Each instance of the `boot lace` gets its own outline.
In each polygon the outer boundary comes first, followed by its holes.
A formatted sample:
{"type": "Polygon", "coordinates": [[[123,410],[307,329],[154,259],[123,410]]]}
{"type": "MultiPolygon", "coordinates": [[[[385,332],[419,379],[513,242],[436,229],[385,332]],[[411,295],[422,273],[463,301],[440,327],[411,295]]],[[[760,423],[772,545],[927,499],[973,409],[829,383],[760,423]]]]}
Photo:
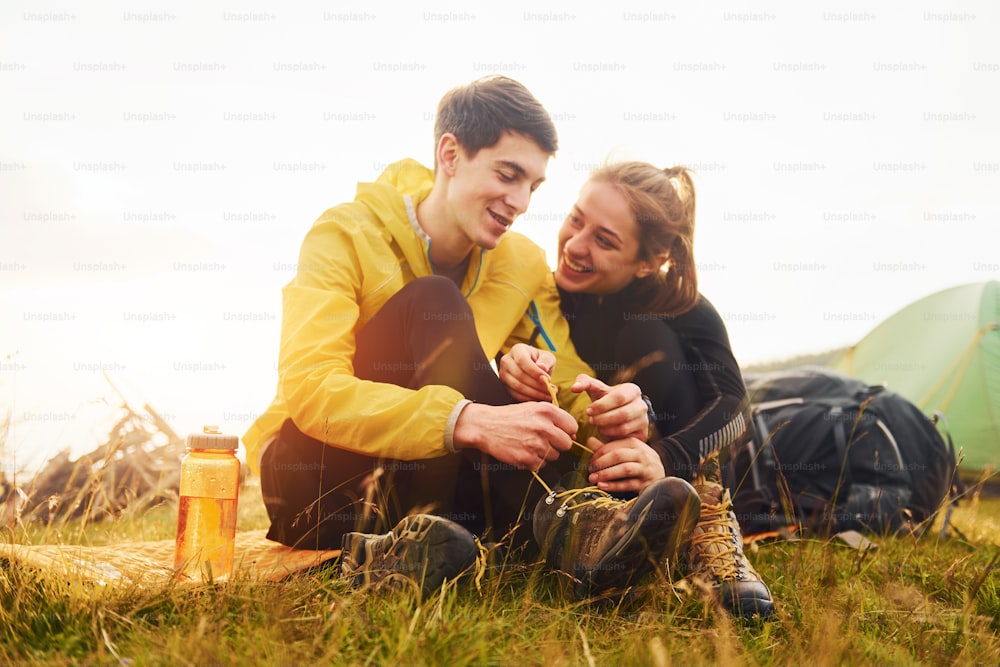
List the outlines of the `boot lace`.
{"type": "Polygon", "coordinates": [[[557,517],[563,517],[567,512],[579,509],[586,506],[592,506],[596,508],[610,509],[620,507],[625,501],[613,498],[608,494],[595,486],[582,487],[560,491],[550,490],[544,500],[546,504],[551,505],[558,499],[563,502],[555,513],[557,517]],[[573,502],[580,497],[584,499],[578,502],[573,502]]]}
{"type": "Polygon", "coordinates": [[[699,572],[706,573],[720,580],[729,580],[738,579],[740,575],[737,551],[733,538],[729,504],[725,502],[702,505],[701,513],[695,530],[690,539],[692,557],[699,572]]]}
{"type": "Polygon", "coordinates": [[[482,582],[487,572],[489,560],[489,549],[476,537],[475,542],[477,549],[476,559],[473,565],[474,577],[474,583],[478,592],[482,594],[482,582]]]}
{"type": "MultiPolygon", "coordinates": [[[[613,508],[619,506],[624,502],[614,498],[596,486],[589,486],[559,491],[552,490],[536,472],[532,471],[533,476],[548,493],[545,499],[545,504],[552,505],[557,499],[563,502],[556,512],[556,516],[563,517],[567,512],[587,506],[593,506],[599,508],[613,508]],[[576,499],[582,496],[583,500],[570,504],[576,499]]],[[[553,383],[549,377],[545,377],[552,403],[558,407],[557,387],[553,383]]],[[[573,444],[588,453],[593,455],[593,450],[586,446],[573,440],[573,444]]]]}

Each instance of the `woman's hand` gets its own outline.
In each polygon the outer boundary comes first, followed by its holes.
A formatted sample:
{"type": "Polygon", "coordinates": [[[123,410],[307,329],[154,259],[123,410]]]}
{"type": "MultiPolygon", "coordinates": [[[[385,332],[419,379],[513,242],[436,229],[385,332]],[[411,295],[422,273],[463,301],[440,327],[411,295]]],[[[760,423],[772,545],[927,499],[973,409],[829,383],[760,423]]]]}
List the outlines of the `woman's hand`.
{"type": "Polygon", "coordinates": [[[512,397],[521,402],[532,401],[540,401],[551,402],[551,396],[548,385],[548,380],[555,366],[556,358],[551,352],[533,347],[519,342],[505,355],[501,358],[498,368],[500,379],[507,388],[512,397]]]}
{"type": "Polygon", "coordinates": [[[596,438],[589,438],[587,445],[594,453],[590,461],[588,481],[606,492],[640,491],[650,483],[665,476],[665,470],[657,453],[646,443],[636,438],[632,437],[604,443],[596,438]]]}
{"type": "Polygon", "coordinates": [[[610,386],[592,377],[580,374],[570,389],[575,392],[586,391],[593,402],[586,408],[589,421],[605,439],[636,438],[644,442],[648,439],[649,433],[648,405],[643,401],[640,388],[633,383],[626,383],[610,386]]]}

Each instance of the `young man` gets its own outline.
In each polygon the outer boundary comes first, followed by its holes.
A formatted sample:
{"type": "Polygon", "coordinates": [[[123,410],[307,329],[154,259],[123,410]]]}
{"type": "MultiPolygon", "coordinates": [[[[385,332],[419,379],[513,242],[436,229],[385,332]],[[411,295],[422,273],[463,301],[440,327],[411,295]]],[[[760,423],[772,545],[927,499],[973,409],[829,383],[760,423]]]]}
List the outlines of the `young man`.
{"type": "MultiPolygon", "coordinates": [[[[244,436],[251,467],[258,469],[271,524],[268,538],[299,548],[343,548],[342,570],[366,582],[401,576],[422,583],[425,593],[467,567],[478,553],[473,534],[507,537],[512,544],[532,547],[521,522],[545,493],[531,472],[553,484],[574,462],[568,453],[581,425],[610,440],[647,432],[648,413],[636,385],[607,386],[575,355],[542,249],[509,229],[543,179],[558,139],[548,113],[522,85],[505,77],[488,77],[448,92],[438,107],[434,171],[407,159],[392,165],[373,183],[359,184],[356,200],[330,209],[317,220],[303,241],[296,275],[284,289],[277,397],[244,436]],[[517,342],[542,341],[558,358],[551,379],[558,391],[558,403],[515,401],[501,384],[489,361],[517,342]]],[[[649,520],[669,516],[678,497],[686,504],[694,492],[669,482],[629,503],[619,523],[595,519],[593,532],[600,544],[595,585],[604,584],[602,572],[621,573],[606,564],[620,555],[639,560],[636,545],[662,542],[674,523],[649,520]]]]}

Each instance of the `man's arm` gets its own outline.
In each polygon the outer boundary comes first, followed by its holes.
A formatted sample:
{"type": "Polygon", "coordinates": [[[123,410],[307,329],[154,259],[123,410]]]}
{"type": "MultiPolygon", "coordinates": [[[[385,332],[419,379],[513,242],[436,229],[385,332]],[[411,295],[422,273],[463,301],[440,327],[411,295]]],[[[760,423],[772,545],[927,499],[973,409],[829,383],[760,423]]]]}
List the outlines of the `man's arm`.
{"type": "Polygon", "coordinates": [[[283,291],[283,312],[279,361],[279,396],[297,427],[312,438],[343,448],[375,456],[403,459],[429,458],[446,454],[443,435],[450,413],[463,397],[457,390],[437,385],[414,390],[390,384],[361,380],[354,375],[355,331],[361,318],[373,310],[372,286],[387,283],[383,288],[392,294],[391,282],[403,280],[392,268],[399,261],[386,243],[369,237],[361,225],[351,225],[350,216],[357,213],[353,207],[339,207],[328,212],[307,234],[302,246],[297,274],[283,291]]]}

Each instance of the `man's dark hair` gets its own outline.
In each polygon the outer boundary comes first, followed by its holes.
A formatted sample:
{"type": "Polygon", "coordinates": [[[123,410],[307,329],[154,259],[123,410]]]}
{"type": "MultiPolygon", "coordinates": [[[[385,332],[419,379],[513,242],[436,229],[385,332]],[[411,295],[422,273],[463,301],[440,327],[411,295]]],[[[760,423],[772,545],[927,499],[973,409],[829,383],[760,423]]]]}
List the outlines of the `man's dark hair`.
{"type": "Polygon", "coordinates": [[[557,133],[548,112],[524,85],[506,76],[494,75],[478,79],[467,85],[454,88],[443,96],[438,106],[435,124],[435,146],[444,133],[452,133],[470,157],[474,157],[478,150],[495,145],[506,131],[524,135],[531,139],[546,153],[554,154],[558,147],[557,133]]]}

